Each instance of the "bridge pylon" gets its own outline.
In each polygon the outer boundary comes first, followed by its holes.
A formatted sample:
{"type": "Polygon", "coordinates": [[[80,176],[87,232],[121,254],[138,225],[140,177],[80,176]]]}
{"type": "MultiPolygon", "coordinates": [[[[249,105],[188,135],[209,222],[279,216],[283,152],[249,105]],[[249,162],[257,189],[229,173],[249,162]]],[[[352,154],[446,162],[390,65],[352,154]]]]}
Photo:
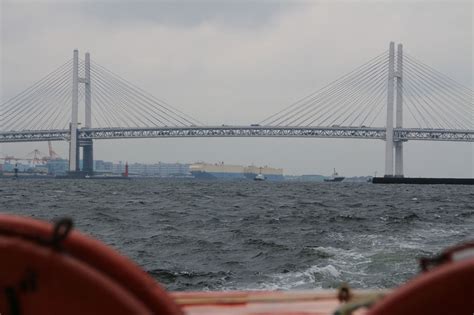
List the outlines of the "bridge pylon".
{"type": "Polygon", "coordinates": [[[402,128],[403,124],[403,48],[402,44],[398,44],[396,56],[395,53],[395,43],[390,41],[389,52],[387,94],[387,110],[385,159],[385,177],[403,177],[403,142],[394,137],[394,112],[395,110],[395,124],[396,128],[402,128]],[[396,108],[394,110],[395,96],[396,96],[396,108]],[[396,70],[395,67],[395,56],[396,58],[396,70]],[[396,95],[395,94],[395,86],[396,88],[396,95]],[[394,170],[394,163],[395,165],[395,173],[394,170]]]}
{"type": "MultiPolygon", "coordinates": [[[[397,50],[397,69],[395,74],[396,76],[396,124],[396,128],[403,128],[403,45],[398,43],[397,50]]],[[[398,140],[394,142],[395,152],[395,177],[404,177],[403,164],[403,141],[398,140]]]]}
{"type": "Polygon", "coordinates": [[[79,147],[77,133],[78,135],[78,105],[79,97],[78,93],[79,83],[79,77],[78,73],[79,67],[79,62],[78,51],[76,48],[73,53],[73,67],[72,90],[72,106],[70,128],[69,156],[69,172],[75,172],[79,171],[79,147]]]}
{"type": "MultiPolygon", "coordinates": [[[[91,87],[90,64],[90,54],[87,52],[85,55],[85,76],[84,80],[85,88],[85,119],[84,128],[91,128],[92,126],[91,96],[91,87]]],[[[82,142],[83,150],[83,171],[89,175],[93,175],[93,139],[89,139],[82,142]]]]}
{"type": "Polygon", "coordinates": [[[85,83],[85,113],[84,128],[91,128],[92,123],[91,102],[91,86],[90,63],[90,53],[85,53],[84,72],[84,78],[79,77],[79,65],[78,50],[76,49],[73,54],[73,70],[72,103],[72,111],[70,127],[69,158],[69,172],[80,172],[80,167],[79,163],[80,157],[80,147],[83,146],[83,166],[82,171],[87,175],[92,175],[93,171],[93,142],[91,138],[80,142],[78,140],[78,123],[79,89],[79,83],[85,83]]]}

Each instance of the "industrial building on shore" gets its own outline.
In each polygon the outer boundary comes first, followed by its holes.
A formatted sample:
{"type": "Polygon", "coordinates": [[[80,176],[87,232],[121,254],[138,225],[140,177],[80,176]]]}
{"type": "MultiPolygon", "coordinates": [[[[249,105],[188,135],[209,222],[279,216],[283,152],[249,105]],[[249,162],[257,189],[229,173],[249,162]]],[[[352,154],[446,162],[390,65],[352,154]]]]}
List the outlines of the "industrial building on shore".
{"type": "MultiPolygon", "coordinates": [[[[67,174],[68,170],[68,160],[64,159],[54,159],[43,163],[23,163],[19,161],[7,161],[0,165],[0,175],[6,176],[13,175],[16,167],[18,174],[30,174],[56,176],[61,176],[67,174]]],[[[169,163],[160,162],[152,164],[136,163],[132,163],[128,164],[130,176],[151,177],[191,177],[189,170],[189,164],[181,163],[169,163]]],[[[98,174],[102,174],[119,175],[123,173],[125,169],[125,163],[122,162],[116,163],[100,160],[94,160],[94,172],[98,174]]],[[[80,165],[83,163],[80,160],[80,165]]]]}
{"type": "MultiPolygon", "coordinates": [[[[150,164],[142,163],[128,163],[128,174],[133,177],[185,177],[201,179],[253,179],[257,174],[261,174],[270,180],[284,180],[283,169],[266,166],[261,167],[255,166],[229,165],[222,162],[213,164],[201,162],[192,164],[182,163],[171,163],[159,162],[150,164]]],[[[19,161],[5,161],[5,163],[0,165],[0,174],[4,176],[14,175],[15,169],[18,174],[40,175],[47,176],[63,176],[67,174],[68,170],[68,160],[59,158],[46,161],[39,163],[23,163],[19,161]]],[[[94,160],[94,173],[97,175],[119,175],[124,173],[126,163],[122,162],[114,163],[109,161],[99,160],[94,160]]],[[[82,161],[80,161],[80,166],[82,165],[82,161]]]]}

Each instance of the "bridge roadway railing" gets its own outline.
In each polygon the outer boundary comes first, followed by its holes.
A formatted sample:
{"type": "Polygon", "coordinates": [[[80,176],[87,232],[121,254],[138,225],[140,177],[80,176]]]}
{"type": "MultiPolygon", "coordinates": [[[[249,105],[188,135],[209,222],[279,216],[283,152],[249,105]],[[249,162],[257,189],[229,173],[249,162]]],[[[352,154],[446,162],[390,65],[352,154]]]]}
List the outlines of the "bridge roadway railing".
{"type": "MultiPolygon", "coordinates": [[[[147,128],[104,128],[78,129],[79,140],[94,139],[148,138],[198,137],[278,137],[321,138],[342,138],[365,139],[385,139],[385,128],[360,127],[287,127],[265,126],[224,126],[165,127],[147,128]]],[[[400,141],[417,140],[474,142],[474,130],[423,129],[419,128],[408,129],[404,128],[394,128],[394,141],[400,141]]],[[[33,130],[0,132],[0,143],[11,142],[25,142],[70,140],[69,130],[64,130],[33,130]]]]}
{"type": "Polygon", "coordinates": [[[173,128],[154,128],[132,129],[92,129],[81,134],[81,137],[90,137],[95,139],[130,138],[179,137],[310,137],[333,138],[361,138],[384,139],[385,135],[385,128],[355,128],[333,127],[329,128],[321,127],[281,127],[259,126],[212,126],[210,127],[195,127],[173,128]]]}
{"type": "Polygon", "coordinates": [[[411,128],[394,128],[394,140],[397,141],[420,140],[431,141],[447,141],[470,142],[474,142],[474,130],[433,129],[411,128]]]}
{"type": "Polygon", "coordinates": [[[58,130],[34,130],[12,131],[0,131],[0,143],[13,142],[27,142],[50,141],[58,141],[65,140],[69,141],[70,135],[70,131],[67,129],[62,129],[58,130]]]}

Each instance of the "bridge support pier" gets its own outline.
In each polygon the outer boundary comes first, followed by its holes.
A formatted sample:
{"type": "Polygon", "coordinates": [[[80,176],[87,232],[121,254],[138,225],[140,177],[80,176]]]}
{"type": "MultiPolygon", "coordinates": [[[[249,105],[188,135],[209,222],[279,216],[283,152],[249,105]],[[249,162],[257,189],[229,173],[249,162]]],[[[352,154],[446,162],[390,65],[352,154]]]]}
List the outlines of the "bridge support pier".
{"type": "Polygon", "coordinates": [[[93,175],[93,143],[91,139],[89,139],[84,141],[82,145],[83,149],[83,164],[82,171],[86,173],[88,175],[93,175]]]}
{"type": "Polygon", "coordinates": [[[395,143],[395,177],[404,177],[403,170],[403,142],[400,141],[395,143]]]}

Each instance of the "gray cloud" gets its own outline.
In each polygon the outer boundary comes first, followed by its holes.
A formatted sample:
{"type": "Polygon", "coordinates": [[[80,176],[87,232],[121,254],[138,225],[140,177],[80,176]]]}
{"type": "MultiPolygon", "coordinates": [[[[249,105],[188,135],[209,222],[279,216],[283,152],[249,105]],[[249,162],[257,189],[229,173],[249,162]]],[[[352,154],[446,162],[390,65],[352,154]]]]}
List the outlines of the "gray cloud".
{"type": "Polygon", "coordinates": [[[268,23],[278,14],[294,6],[296,4],[279,2],[217,1],[176,1],[154,2],[145,1],[129,2],[117,1],[119,2],[103,2],[83,3],[78,5],[83,15],[90,15],[106,23],[119,24],[143,24],[164,25],[175,27],[183,27],[187,28],[199,26],[203,24],[214,24],[224,27],[235,27],[254,28],[259,27],[268,23]]]}

